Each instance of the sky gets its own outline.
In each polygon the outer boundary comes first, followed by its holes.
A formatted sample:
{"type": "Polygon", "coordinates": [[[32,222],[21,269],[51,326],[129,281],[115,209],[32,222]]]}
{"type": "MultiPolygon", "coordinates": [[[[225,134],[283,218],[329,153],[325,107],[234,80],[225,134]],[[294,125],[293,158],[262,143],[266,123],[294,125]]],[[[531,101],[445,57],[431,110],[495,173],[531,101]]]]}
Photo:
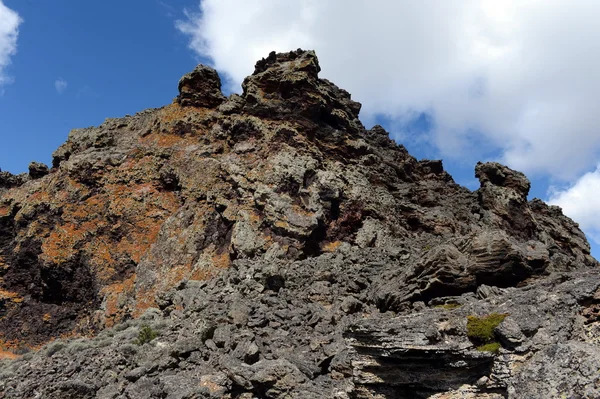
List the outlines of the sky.
{"type": "Polygon", "coordinates": [[[0,169],[18,173],[26,171],[29,161],[51,162],[51,153],[66,140],[70,129],[98,125],[107,117],[117,117],[169,103],[177,95],[177,80],[200,62],[215,66],[223,79],[225,93],[241,92],[240,82],[253,71],[254,63],[274,50],[315,49],[325,77],[351,93],[354,99],[362,103],[361,119],[367,127],[381,123],[396,141],[405,145],[416,158],[440,158],[457,182],[471,189],[479,188],[473,172],[476,161],[498,161],[527,174],[532,182],[531,196],[558,205],[583,228],[592,245],[592,254],[600,255],[600,147],[600,118],[595,99],[600,90],[600,3],[596,0],[419,0],[201,0],[141,0],[90,2],[66,0],[0,0],[0,169]]]}

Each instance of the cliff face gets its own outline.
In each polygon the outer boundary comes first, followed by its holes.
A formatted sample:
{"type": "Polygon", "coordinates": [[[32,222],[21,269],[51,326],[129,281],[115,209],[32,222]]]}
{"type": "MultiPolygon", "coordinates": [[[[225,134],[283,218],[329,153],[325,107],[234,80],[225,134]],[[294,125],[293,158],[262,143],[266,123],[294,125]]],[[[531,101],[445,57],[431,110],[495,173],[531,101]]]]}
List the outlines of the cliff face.
{"type": "Polygon", "coordinates": [[[576,224],[540,200],[526,201],[530,183],[523,174],[496,163],[477,164],[475,171],[482,187],[474,193],[454,183],[439,161],[415,160],[378,125],[367,131],[358,119],[360,107],[347,92],[318,77],[320,68],[314,52],[300,51],[270,55],[256,64],[255,72],[243,82],[243,95],[222,96],[218,73],[202,64],[181,79],[178,98],[168,106],[105,122],[99,127],[71,131],[68,141],[54,153],[52,169],[33,163],[28,177],[0,173],[0,337],[4,349],[34,347],[57,338],[101,333],[76,350],[61,340],[19,365],[7,363],[0,390],[16,398],[42,392],[49,397],[340,397],[506,397],[527,372],[538,373],[561,351],[575,360],[595,350],[599,278],[586,239],[576,224]],[[468,319],[492,314],[505,315],[495,331],[501,354],[475,349],[487,343],[469,333],[468,319]],[[145,352],[130,344],[143,322],[162,332],[145,352]],[[65,364],[65,369],[43,374],[49,364],[65,364]],[[539,322],[531,321],[532,312],[540,313],[539,322]],[[55,372],[66,377],[59,384],[55,372]]]}

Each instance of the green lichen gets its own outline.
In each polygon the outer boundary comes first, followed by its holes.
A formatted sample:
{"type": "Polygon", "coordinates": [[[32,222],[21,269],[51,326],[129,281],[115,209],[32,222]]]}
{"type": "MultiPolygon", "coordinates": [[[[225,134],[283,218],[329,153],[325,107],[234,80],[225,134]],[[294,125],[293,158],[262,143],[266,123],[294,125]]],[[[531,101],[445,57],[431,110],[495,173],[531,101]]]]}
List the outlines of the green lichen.
{"type": "Polygon", "coordinates": [[[492,342],[492,343],[485,344],[477,347],[476,349],[479,351],[486,352],[497,353],[501,347],[500,343],[496,342],[492,342]]]}

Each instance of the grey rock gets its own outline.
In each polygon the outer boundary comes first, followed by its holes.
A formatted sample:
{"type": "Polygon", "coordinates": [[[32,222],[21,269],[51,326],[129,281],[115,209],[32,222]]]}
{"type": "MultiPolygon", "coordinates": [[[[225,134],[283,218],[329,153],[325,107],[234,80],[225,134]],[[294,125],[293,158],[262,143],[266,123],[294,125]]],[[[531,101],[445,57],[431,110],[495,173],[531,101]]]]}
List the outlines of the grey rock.
{"type": "Polygon", "coordinates": [[[342,301],[341,306],[341,308],[344,312],[349,314],[357,312],[362,309],[363,305],[360,301],[353,297],[347,297],[342,301]]]}
{"type": "Polygon", "coordinates": [[[518,324],[509,316],[502,321],[499,326],[495,327],[495,332],[498,336],[502,342],[503,346],[510,348],[514,348],[518,346],[524,342],[525,336],[521,330],[518,324]]]}
{"type": "Polygon", "coordinates": [[[119,390],[116,386],[110,385],[109,386],[101,387],[96,393],[96,398],[99,399],[115,399],[119,397],[119,390]]]}
{"type": "Polygon", "coordinates": [[[129,381],[134,382],[138,380],[145,375],[146,375],[147,371],[145,367],[135,367],[137,368],[131,370],[126,373],[125,372],[124,378],[128,380],[129,381]]]}
{"type": "Polygon", "coordinates": [[[133,399],[156,398],[164,398],[165,392],[163,386],[158,379],[154,378],[143,377],[139,380],[133,384],[128,385],[125,389],[125,397],[133,399]]]}
{"type": "Polygon", "coordinates": [[[217,373],[213,374],[203,375],[200,377],[200,381],[199,385],[207,391],[211,395],[214,397],[219,397],[223,396],[231,389],[232,385],[232,381],[223,373],[217,373]]]}
{"type": "Polygon", "coordinates": [[[0,189],[7,189],[15,187],[18,187],[22,185],[30,179],[30,176],[27,174],[14,175],[9,172],[3,171],[2,172],[0,168],[0,189]]]}
{"type": "Polygon", "coordinates": [[[190,353],[200,350],[206,347],[203,339],[199,336],[191,336],[193,337],[182,338],[178,339],[174,344],[171,349],[171,353],[173,356],[182,357],[189,356],[190,353]]]}
{"type": "Polygon", "coordinates": [[[486,284],[482,284],[477,287],[476,294],[479,299],[486,299],[495,296],[501,295],[506,292],[506,290],[498,287],[485,285],[486,284]]]}
{"type": "Polygon", "coordinates": [[[217,347],[224,348],[229,348],[231,345],[232,334],[231,333],[231,327],[227,325],[223,325],[216,328],[214,332],[212,340],[216,345],[217,347]]]}
{"type": "Polygon", "coordinates": [[[259,359],[260,352],[259,348],[256,343],[245,340],[237,343],[236,347],[231,355],[241,360],[247,364],[252,364],[256,363],[259,359]]]}
{"type": "Polygon", "coordinates": [[[508,391],[511,398],[520,399],[537,397],[552,398],[581,398],[590,399],[600,397],[600,352],[597,346],[581,342],[568,341],[563,343],[551,345],[536,354],[516,375],[510,382],[508,391]]]}
{"type": "Polygon", "coordinates": [[[301,384],[306,381],[306,377],[302,374],[298,368],[288,361],[282,359],[277,360],[264,360],[257,363],[252,366],[252,372],[249,379],[252,384],[267,398],[276,398],[280,397],[296,388],[301,384]]]}
{"type": "MultiPolygon", "coordinates": [[[[557,377],[563,370],[576,369],[583,360],[589,369],[594,369],[594,362],[598,362],[597,347],[574,339],[581,339],[576,327],[585,308],[580,305],[596,295],[600,282],[600,276],[594,272],[567,277],[554,276],[529,286],[506,290],[498,296],[491,296],[484,300],[469,300],[456,309],[431,308],[412,315],[390,318],[375,318],[362,320],[351,325],[345,333],[346,340],[355,350],[357,355],[352,364],[356,383],[371,392],[392,390],[415,394],[420,390],[432,390],[438,392],[454,392],[457,386],[484,384],[486,389],[500,389],[510,398],[558,397],[562,394],[586,391],[582,387],[595,386],[597,377],[586,371],[564,374],[577,377],[567,383],[563,382],[567,377],[557,377]],[[483,317],[493,313],[509,315],[493,330],[502,347],[497,354],[475,350],[476,342],[471,342],[467,326],[468,316],[483,317]],[[580,302],[573,301],[572,296],[576,285],[580,302]],[[528,388],[523,391],[519,390],[522,383],[528,388]],[[535,391],[542,392],[541,396],[536,396],[535,391]],[[547,376],[546,372],[557,374],[547,376]]],[[[593,334],[584,336],[584,340],[594,340],[593,334]]],[[[594,397],[592,388],[588,397],[594,397]]]]}
{"type": "Polygon", "coordinates": [[[96,393],[97,389],[94,385],[86,383],[82,381],[78,380],[70,380],[68,381],[60,382],[56,384],[54,391],[49,394],[49,398],[63,399],[72,398],[91,399],[96,397],[96,393]]]}

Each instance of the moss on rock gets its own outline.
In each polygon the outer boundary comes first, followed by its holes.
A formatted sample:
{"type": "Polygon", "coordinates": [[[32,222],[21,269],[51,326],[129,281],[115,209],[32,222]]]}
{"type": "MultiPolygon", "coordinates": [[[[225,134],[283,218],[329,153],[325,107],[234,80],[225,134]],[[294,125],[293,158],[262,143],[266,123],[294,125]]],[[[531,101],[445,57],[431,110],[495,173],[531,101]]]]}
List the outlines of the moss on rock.
{"type": "Polygon", "coordinates": [[[495,339],[494,329],[509,315],[505,314],[493,313],[483,317],[473,316],[468,316],[467,321],[467,335],[472,342],[477,346],[477,350],[486,352],[497,353],[501,346],[495,339]]]}

